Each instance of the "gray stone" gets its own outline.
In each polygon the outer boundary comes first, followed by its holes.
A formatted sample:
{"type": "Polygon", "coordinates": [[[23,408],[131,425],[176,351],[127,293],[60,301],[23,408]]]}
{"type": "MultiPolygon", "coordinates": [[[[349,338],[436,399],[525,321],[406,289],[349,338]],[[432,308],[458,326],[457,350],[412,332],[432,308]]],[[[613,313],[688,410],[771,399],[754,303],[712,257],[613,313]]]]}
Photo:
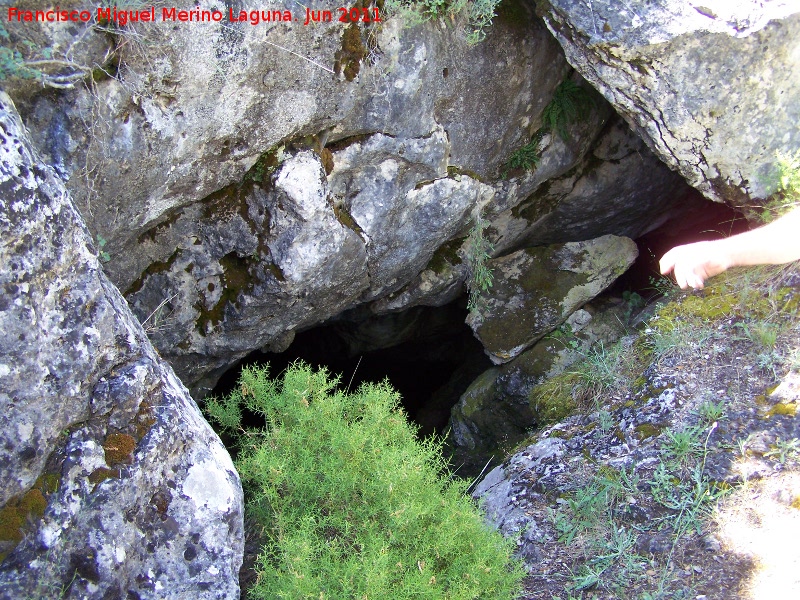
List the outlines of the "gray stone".
{"type": "Polygon", "coordinates": [[[544,21],[562,45],[571,64],[609,100],[667,165],[681,173],[689,183],[709,198],[742,206],[769,195],[777,185],[773,170],[776,152],[794,152],[800,145],[800,133],[794,125],[800,118],[800,64],[797,60],[797,40],[800,36],[800,6],[790,0],[705,3],[706,8],[687,1],[657,0],[636,0],[623,5],[609,1],[549,0],[544,21]]]}
{"type": "Polygon", "coordinates": [[[3,598],[53,597],[76,598],[136,597],[158,599],[238,597],[238,573],[243,553],[242,490],[229,455],[169,366],[159,357],[121,295],[104,275],[93,243],[64,186],[32,149],[10,97],[0,93],[0,151],[2,162],[0,217],[0,307],[0,372],[2,376],[0,391],[0,474],[4,482],[0,495],[5,534],[1,543],[0,588],[3,598]]]}
{"type": "MultiPolygon", "coordinates": [[[[508,157],[540,129],[543,110],[565,76],[591,89],[569,68],[557,43],[523,2],[503,3],[487,40],[476,46],[467,45],[461,28],[436,21],[410,28],[397,17],[356,31],[339,23],[191,24],[140,23],[121,34],[119,72],[85,89],[26,98],[24,116],[35,141],[63,176],[95,239],[104,241],[104,270],[122,291],[153,342],[197,398],[207,394],[227,368],[256,348],[285,349],[294,334],[358,308],[382,315],[419,305],[442,306],[463,293],[466,274],[463,243],[477,214],[484,213],[498,256],[526,246],[645,231],[673,212],[671,190],[681,182],[638,143],[596,92],[596,107],[583,119],[568,125],[568,136],[546,135],[540,142],[541,161],[533,171],[503,174],[508,157]]],[[[245,0],[242,9],[264,9],[257,0],[245,0]]],[[[293,3],[289,8],[301,19],[305,12],[293,3]]]]}
{"type": "Polygon", "coordinates": [[[539,186],[516,206],[497,215],[491,222],[497,232],[496,253],[523,247],[591,239],[611,233],[635,239],[657,228],[670,218],[680,215],[684,198],[690,189],[679,175],[667,169],[620,117],[614,116],[608,120],[581,160],[565,173],[550,178],[539,186]]]}
{"type": "Polygon", "coordinates": [[[638,254],[635,243],[627,238],[608,235],[590,241],[561,244],[544,247],[528,248],[500,258],[488,261],[486,265],[494,271],[494,284],[489,290],[481,293],[477,308],[470,312],[467,321],[495,364],[508,362],[565,321],[575,310],[605,289],[632,264],[638,254]]]}
{"type": "Polygon", "coordinates": [[[481,453],[494,451],[499,445],[517,442],[527,436],[529,431],[553,419],[552,412],[559,413],[556,418],[563,418],[570,407],[540,407],[532,398],[531,393],[536,386],[561,373],[575,363],[583,359],[595,344],[609,345],[625,334],[625,320],[624,307],[619,304],[606,307],[594,315],[581,308],[567,318],[568,332],[546,337],[508,363],[489,369],[476,378],[452,409],[450,422],[454,444],[481,453]]]}

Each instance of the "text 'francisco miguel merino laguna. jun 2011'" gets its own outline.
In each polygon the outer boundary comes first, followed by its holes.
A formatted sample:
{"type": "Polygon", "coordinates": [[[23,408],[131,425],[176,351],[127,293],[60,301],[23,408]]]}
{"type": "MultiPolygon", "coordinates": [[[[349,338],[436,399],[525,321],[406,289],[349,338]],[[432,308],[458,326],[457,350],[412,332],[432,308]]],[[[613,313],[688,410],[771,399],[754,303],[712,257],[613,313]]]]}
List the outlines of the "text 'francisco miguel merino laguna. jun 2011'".
{"type": "Polygon", "coordinates": [[[152,6],[138,10],[120,9],[116,7],[98,7],[93,11],[87,10],[63,9],[57,6],[47,10],[28,10],[12,6],[7,8],[7,21],[12,22],[88,22],[95,21],[100,24],[113,23],[121,27],[131,23],[160,21],[177,23],[210,22],[246,23],[252,25],[268,22],[297,22],[306,25],[313,22],[381,22],[379,7],[341,7],[328,10],[314,10],[307,8],[299,15],[288,9],[278,10],[263,10],[237,11],[232,8],[222,11],[215,9],[202,9],[198,7],[190,9],[180,9],[176,7],[158,7],[152,6]]]}

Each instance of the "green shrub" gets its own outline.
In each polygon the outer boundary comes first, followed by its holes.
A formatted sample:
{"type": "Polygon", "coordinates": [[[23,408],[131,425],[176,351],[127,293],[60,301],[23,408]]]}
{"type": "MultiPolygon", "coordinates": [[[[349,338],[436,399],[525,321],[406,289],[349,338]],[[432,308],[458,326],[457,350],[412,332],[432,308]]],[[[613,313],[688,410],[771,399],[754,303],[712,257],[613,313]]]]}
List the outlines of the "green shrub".
{"type": "Polygon", "coordinates": [[[453,17],[465,11],[467,15],[466,37],[468,42],[472,44],[477,43],[485,39],[487,31],[490,27],[500,0],[386,0],[385,7],[388,15],[400,15],[412,26],[435,18],[453,17]]]}
{"type": "Polygon", "coordinates": [[[294,364],[277,380],[268,379],[266,367],[245,369],[237,388],[226,400],[208,402],[210,416],[231,431],[239,431],[240,455],[236,462],[248,497],[247,510],[263,530],[263,546],[257,562],[258,578],[248,595],[253,598],[330,599],[372,598],[497,599],[514,597],[523,573],[520,565],[510,559],[511,544],[486,525],[466,493],[467,484],[441,475],[446,470],[439,443],[430,439],[421,443],[398,406],[399,396],[387,383],[363,385],[355,394],[342,392],[324,370],[315,372],[305,364],[294,364]],[[241,430],[242,407],[263,416],[268,424],[262,430],[241,430]]]}

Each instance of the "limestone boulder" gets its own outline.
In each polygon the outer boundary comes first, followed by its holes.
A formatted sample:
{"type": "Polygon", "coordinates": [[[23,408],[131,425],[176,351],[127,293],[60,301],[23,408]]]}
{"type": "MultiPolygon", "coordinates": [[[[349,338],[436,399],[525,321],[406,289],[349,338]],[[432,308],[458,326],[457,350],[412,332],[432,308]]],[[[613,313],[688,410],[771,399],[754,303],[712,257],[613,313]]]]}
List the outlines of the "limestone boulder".
{"type": "Polygon", "coordinates": [[[11,100],[0,93],[0,191],[0,264],[0,376],[0,472],[4,484],[1,491],[0,594],[4,598],[238,598],[238,573],[243,553],[242,492],[240,483],[228,453],[170,367],[158,355],[120,293],[105,276],[94,245],[62,182],[33,150],[11,100]]]}
{"type": "Polygon", "coordinates": [[[450,424],[454,445],[481,454],[494,451],[500,445],[513,443],[525,437],[531,429],[565,416],[577,407],[571,397],[553,398],[545,405],[531,392],[549,379],[562,373],[574,364],[584,359],[593,347],[604,348],[616,341],[625,334],[628,315],[624,303],[614,302],[600,308],[587,306],[591,311],[582,308],[573,313],[559,330],[546,337],[508,363],[490,368],[474,380],[451,411],[450,424]]]}
{"type": "MultiPolygon", "coordinates": [[[[601,98],[586,132],[579,126],[574,127],[568,140],[549,135],[543,140],[541,162],[532,173],[513,176],[493,183],[478,192],[480,200],[490,199],[483,207],[496,257],[528,246],[579,241],[612,234],[636,238],[689,210],[701,210],[703,201],[690,202],[691,189],[680,176],[667,168],[621,118],[606,113],[607,106],[601,98]],[[584,148],[574,147],[587,139],[591,142],[584,148]]],[[[467,273],[465,258],[468,249],[465,233],[440,246],[423,270],[399,291],[374,301],[370,306],[375,313],[397,310],[418,304],[436,306],[451,301],[461,293],[467,273]]]]}
{"type": "Polygon", "coordinates": [[[664,0],[638,0],[626,3],[550,0],[541,4],[546,24],[564,48],[569,62],[610,101],[661,159],[709,198],[743,207],[772,193],[777,183],[774,171],[776,152],[795,152],[800,146],[800,132],[795,125],[800,117],[800,4],[790,0],[760,2],[753,0],[696,2],[664,0]]]}
{"type": "Polygon", "coordinates": [[[487,267],[493,271],[493,286],[481,294],[476,308],[470,312],[467,322],[483,345],[487,354],[495,364],[508,362],[565,321],[572,313],[605,289],[631,265],[638,255],[636,244],[628,238],[607,235],[589,241],[528,248],[487,262],[487,267]]]}

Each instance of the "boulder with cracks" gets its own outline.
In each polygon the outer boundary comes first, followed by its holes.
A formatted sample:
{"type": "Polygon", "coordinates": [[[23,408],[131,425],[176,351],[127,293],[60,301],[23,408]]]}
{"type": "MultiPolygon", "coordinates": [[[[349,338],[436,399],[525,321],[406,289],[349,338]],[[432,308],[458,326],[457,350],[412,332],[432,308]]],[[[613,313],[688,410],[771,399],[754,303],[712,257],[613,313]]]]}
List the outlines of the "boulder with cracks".
{"type": "Polygon", "coordinates": [[[230,457],[169,365],[159,357],[120,293],[104,275],[93,243],[61,180],[36,156],[9,96],[0,93],[0,151],[2,155],[0,219],[0,307],[0,373],[3,379],[0,388],[0,468],[4,485],[0,494],[0,557],[0,594],[4,598],[48,597],[94,599],[115,597],[220,599],[238,597],[238,573],[243,553],[242,490],[230,457]]]}
{"type": "Polygon", "coordinates": [[[794,153],[800,146],[800,131],[790,125],[800,120],[800,44],[800,10],[796,2],[782,0],[771,2],[707,2],[702,5],[684,1],[644,0],[625,3],[548,0],[544,14],[545,22],[563,47],[570,63],[610,101],[665,163],[682,174],[689,183],[711,199],[742,207],[769,196],[778,185],[775,171],[776,153],[794,153]]]}

